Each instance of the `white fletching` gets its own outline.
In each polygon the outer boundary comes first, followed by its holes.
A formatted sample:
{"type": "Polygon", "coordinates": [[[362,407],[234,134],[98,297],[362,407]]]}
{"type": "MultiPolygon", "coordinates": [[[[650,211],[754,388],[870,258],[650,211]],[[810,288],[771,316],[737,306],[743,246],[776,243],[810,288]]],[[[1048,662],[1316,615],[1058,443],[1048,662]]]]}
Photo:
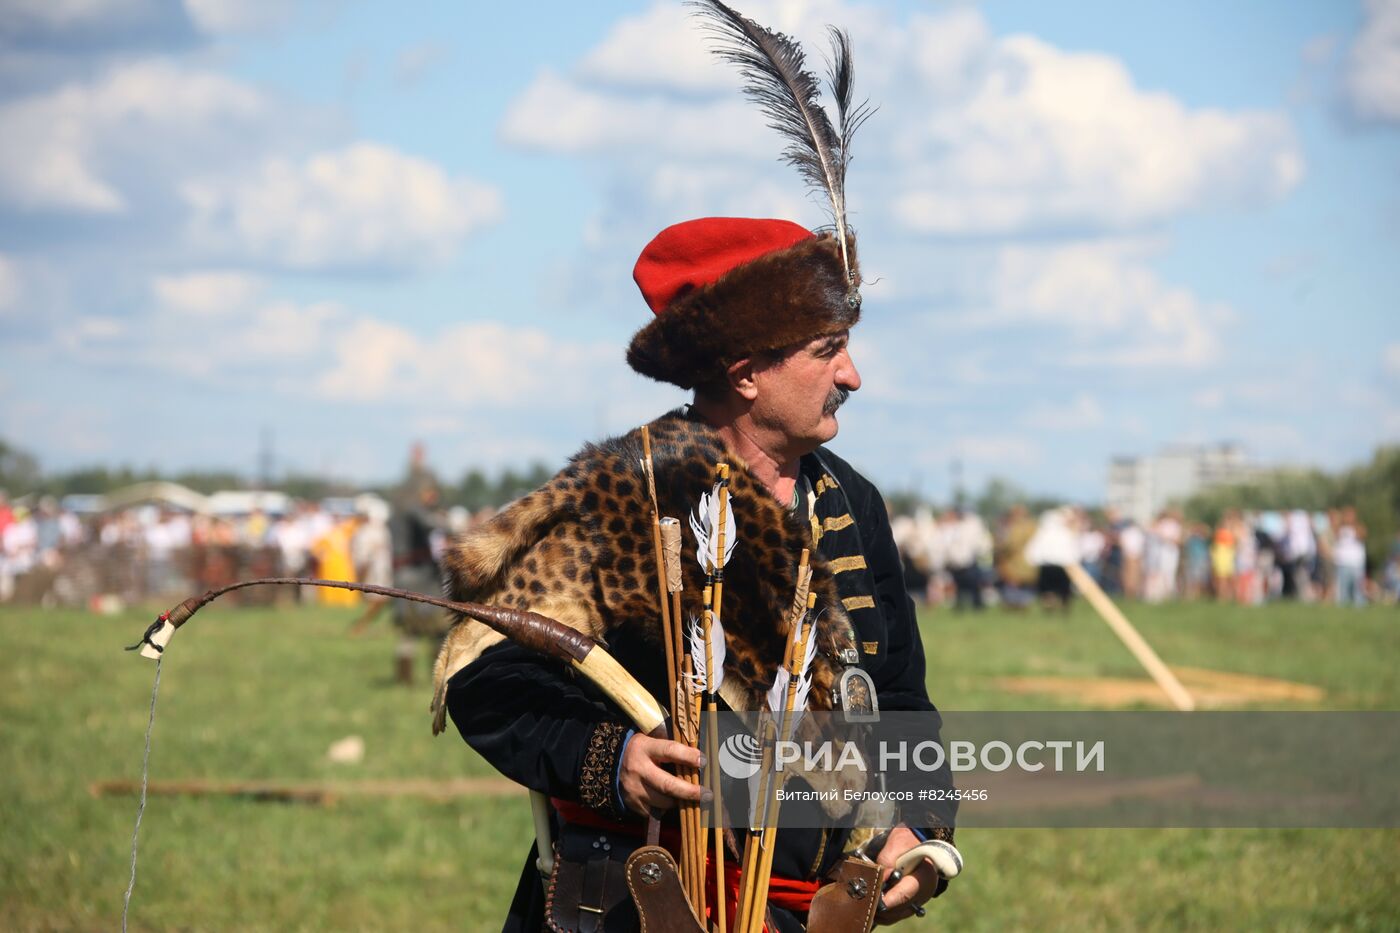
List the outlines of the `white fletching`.
{"type": "Polygon", "coordinates": [[[813,626],[808,626],[804,655],[798,674],[798,681],[794,701],[793,710],[799,712],[806,709],[808,696],[813,682],[813,673],[811,666],[816,653],[817,643],[813,626]]]}
{"type": "Polygon", "coordinates": [[[724,678],[724,662],[726,655],[726,643],[722,626],[718,620],[712,619],[711,624],[712,648],[715,670],[714,682],[710,683],[707,665],[707,654],[703,626],[697,617],[692,616],[688,626],[688,637],[693,666],[692,690],[697,693],[704,692],[717,693],[721,686],[724,678]]]}
{"type": "Polygon", "coordinates": [[[777,670],[774,682],[767,694],[767,703],[770,710],[776,715],[781,713],[786,703],[788,686],[790,679],[790,673],[786,668],[781,667],[777,670]]]}
{"type": "MultiPolygon", "coordinates": [[[[719,483],[710,492],[702,494],[696,509],[690,516],[690,525],[697,541],[697,558],[704,572],[709,573],[716,569],[715,552],[719,542],[716,530],[719,524],[719,483]]],[[[724,553],[720,555],[717,566],[722,567],[729,561],[737,542],[737,527],[732,507],[727,507],[724,528],[724,553]]]]}
{"type": "MultiPolygon", "coordinates": [[[[806,707],[813,680],[812,664],[817,648],[814,623],[804,627],[799,618],[796,636],[799,640],[805,636],[803,647],[803,656],[797,670],[797,683],[787,721],[787,737],[792,735],[806,707]]],[[[777,716],[786,709],[788,688],[793,676],[786,667],[780,667],[775,675],[775,680],[767,695],[768,708],[777,716]]]]}

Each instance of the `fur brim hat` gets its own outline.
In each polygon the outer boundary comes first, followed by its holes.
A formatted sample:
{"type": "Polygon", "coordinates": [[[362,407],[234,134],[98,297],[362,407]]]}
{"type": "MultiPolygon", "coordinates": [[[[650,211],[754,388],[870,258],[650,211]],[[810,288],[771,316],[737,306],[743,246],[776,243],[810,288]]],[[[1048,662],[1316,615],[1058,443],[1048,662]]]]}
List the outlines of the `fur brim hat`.
{"type": "Polygon", "coordinates": [[[732,364],[757,352],[778,349],[851,328],[860,318],[859,276],[853,236],[847,244],[851,273],[848,277],[839,242],[831,234],[815,235],[794,222],[773,219],[705,218],[668,226],[647,245],[634,268],[634,278],[656,318],[634,335],[626,355],[629,365],[644,376],[689,389],[719,377],[732,364]]]}

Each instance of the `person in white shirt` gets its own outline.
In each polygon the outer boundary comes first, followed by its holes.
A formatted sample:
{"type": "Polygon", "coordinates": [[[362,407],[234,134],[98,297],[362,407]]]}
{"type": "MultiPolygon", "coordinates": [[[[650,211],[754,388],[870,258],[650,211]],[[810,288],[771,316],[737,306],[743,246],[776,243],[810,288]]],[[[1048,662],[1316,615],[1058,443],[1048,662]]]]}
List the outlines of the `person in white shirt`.
{"type": "MultiPolygon", "coordinates": [[[[360,582],[388,587],[393,585],[393,551],[389,525],[390,511],[387,504],[375,496],[365,495],[356,498],[356,511],[360,521],[351,542],[351,552],[357,578],[360,582]]],[[[358,635],[389,606],[390,597],[367,595],[365,611],[352,623],[349,630],[352,635],[358,635]]]]}
{"type": "Polygon", "coordinates": [[[1311,518],[1305,510],[1295,509],[1287,514],[1282,546],[1283,596],[1291,596],[1303,600],[1312,600],[1312,591],[1310,576],[1308,571],[1316,551],[1316,543],[1311,518]]]}
{"type": "Polygon", "coordinates": [[[980,516],[973,512],[962,509],[947,526],[946,547],[946,561],[956,589],[955,608],[961,609],[968,605],[975,610],[983,609],[981,565],[990,559],[992,547],[992,538],[980,516]]]}
{"type": "Polygon", "coordinates": [[[1160,514],[1152,526],[1147,543],[1147,571],[1144,593],[1145,599],[1150,602],[1160,602],[1175,596],[1177,588],[1177,574],[1180,562],[1180,550],[1182,535],[1182,524],[1170,511],[1160,514]]]}
{"type": "Polygon", "coordinates": [[[1335,598],[1337,605],[1362,606],[1366,604],[1365,585],[1365,564],[1366,556],[1363,533],[1354,521],[1344,521],[1337,530],[1333,553],[1336,588],[1335,598]]]}
{"type": "Polygon", "coordinates": [[[1045,608],[1058,608],[1068,612],[1072,583],[1064,567],[1070,564],[1078,564],[1080,559],[1079,523],[1074,509],[1066,506],[1049,510],[1041,515],[1035,534],[1027,545],[1025,555],[1028,562],[1038,567],[1037,592],[1045,608]]]}

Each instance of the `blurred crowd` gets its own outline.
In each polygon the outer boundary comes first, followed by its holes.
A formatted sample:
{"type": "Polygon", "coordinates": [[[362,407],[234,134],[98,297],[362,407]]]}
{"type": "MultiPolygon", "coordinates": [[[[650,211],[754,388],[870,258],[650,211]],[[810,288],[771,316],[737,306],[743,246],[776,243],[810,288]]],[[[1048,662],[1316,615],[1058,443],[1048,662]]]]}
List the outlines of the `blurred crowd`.
{"type": "Polygon", "coordinates": [[[907,584],[916,597],[930,604],[975,609],[994,603],[1020,609],[1037,601],[1052,607],[1068,605],[1072,587],[1063,566],[1077,562],[1111,595],[1150,602],[1207,599],[1255,606],[1281,598],[1359,606],[1371,602],[1400,603],[1400,534],[1391,543],[1380,565],[1370,565],[1366,547],[1367,531],[1352,508],[1310,513],[1302,510],[1229,511],[1214,525],[1186,520],[1178,510],[1166,509],[1149,523],[1139,523],[1113,512],[1093,513],[1071,506],[1049,509],[1034,517],[1020,505],[1009,508],[990,526],[975,512],[951,508],[937,515],[927,508],[891,518],[894,536],[903,559],[907,584]]]}
{"type": "MultiPolygon", "coordinates": [[[[1097,514],[1066,505],[1033,516],[1024,506],[1012,506],[989,526],[975,511],[950,509],[936,515],[927,508],[891,518],[910,590],[928,604],[977,609],[990,604],[1063,606],[1072,593],[1064,565],[1078,562],[1109,594],[1152,602],[1205,599],[1256,605],[1279,599],[1357,605],[1400,602],[1400,535],[1375,566],[1368,562],[1367,532],[1352,508],[1310,513],[1301,510],[1229,511],[1212,527],[1169,509],[1143,525],[1109,511],[1097,514]]],[[[373,493],[308,502],[270,496],[273,506],[258,507],[258,493],[247,494],[245,510],[212,515],[156,500],[113,509],[71,507],[50,497],[12,502],[0,491],[0,602],[116,609],[133,603],[182,597],[244,579],[273,576],[350,580],[438,592],[436,562],[449,537],[491,517],[493,510],[440,509],[435,484],[419,465],[395,494],[393,506],[373,493]]],[[[245,604],[302,599],[337,605],[360,605],[361,594],[342,590],[253,588],[233,595],[245,604]]]]}
{"type": "MultiPolygon", "coordinates": [[[[399,510],[374,494],[314,501],[279,500],[279,506],[221,514],[200,513],[163,501],[147,501],[115,509],[76,509],[49,496],[12,502],[0,491],[0,602],[77,606],[114,610],[133,603],[179,598],[252,577],[315,577],[393,585],[396,568],[416,562],[434,565],[449,536],[490,515],[489,509],[473,517],[463,509],[434,510],[417,502],[399,510]],[[428,530],[418,535],[421,553],[396,552],[395,539],[409,539],[409,521],[428,530]]],[[[231,594],[227,599],[256,604],[288,599],[343,605],[359,605],[360,593],[333,589],[256,588],[231,594]]]]}

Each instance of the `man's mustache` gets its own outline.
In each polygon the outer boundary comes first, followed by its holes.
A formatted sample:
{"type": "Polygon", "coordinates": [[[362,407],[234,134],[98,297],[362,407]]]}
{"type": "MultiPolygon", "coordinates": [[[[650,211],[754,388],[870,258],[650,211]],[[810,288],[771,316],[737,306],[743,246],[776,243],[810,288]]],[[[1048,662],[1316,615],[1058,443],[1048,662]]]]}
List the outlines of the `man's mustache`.
{"type": "Polygon", "coordinates": [[[842,406],[849,398],[851,394],[851,390],[841,387],[834,387],[829,394],[823,406],[823,415],[829,415],[834,414],[838,408],[842,406]]]}

